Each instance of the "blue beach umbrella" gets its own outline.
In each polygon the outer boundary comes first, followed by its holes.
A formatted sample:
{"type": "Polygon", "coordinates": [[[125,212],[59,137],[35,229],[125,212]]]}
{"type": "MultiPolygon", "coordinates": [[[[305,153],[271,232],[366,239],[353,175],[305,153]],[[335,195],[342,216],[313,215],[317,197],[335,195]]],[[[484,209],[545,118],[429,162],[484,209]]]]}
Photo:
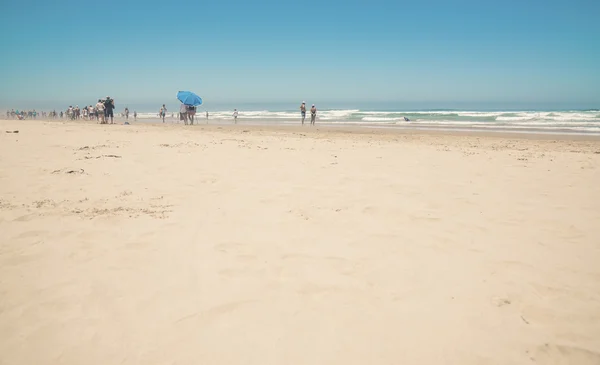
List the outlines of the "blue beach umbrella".
{"type": "Polygon", "coordinates": [[[195,93],[188,91],[179,91],[177,94],[177,99],[186,105],[198,106],[202,104],[202,98],[195,94],[195,93]]]}

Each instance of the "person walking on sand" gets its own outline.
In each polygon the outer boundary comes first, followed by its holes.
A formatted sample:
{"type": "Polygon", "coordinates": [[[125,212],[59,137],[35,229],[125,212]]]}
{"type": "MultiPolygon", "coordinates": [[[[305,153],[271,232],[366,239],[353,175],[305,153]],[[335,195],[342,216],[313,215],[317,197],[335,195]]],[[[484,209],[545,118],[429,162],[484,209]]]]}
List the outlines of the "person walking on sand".
{"type": "Polygon", "coordinates": [[[304,101],[303,101],[300,107],[301,116],[301,120],[303,126],[304,125],[306,114],[306,105],[304,101]]]}
{"type": "Polygon", "coordinates": [[[96,105],[96,110],[99,122],[101,123],[99,124],[106,124],[105,107],[105,106],[102,100],[100,99],[99,99],[97,104],[96,105]]]}
{"type": "Polygon", "coordinates": [[[194,121],[194,119],[196,111],[196,108],[197,107],[189,105],[191,106],[188,106],[187,111],[188,119],[190,123],[190,125],[193,125],[194,121]]]}
{"type": "Polygon", "coordinates": [[[233,118],[234,116],[234,124],[237,124],[238,113],[237,109],[234,109],[233,118]]]}
{"type": "Polygon", "coordinates": [[[186,125],[188,124],[187,119],[187,107],[186,105],[182,103],[180,107],[180,114],[179,112],[180,117],[179,119],[184,121],[185,126],[186,125]]]}
{"type": "Polygon", "coordinates": [[[105,103],[104,101],[105,110],[104,108],[106,122],[108,122],[108,118],[109,116],[111,121],[110,124],[114,124],[114,109],[115,107],[114,100],[109,97],[111,96],[107,96],[105,103]]]}
{"type": "Polygon", "coordinates": [[[317,113],[317,110],[314,104],[313,104],[310,110],[311,114],[311,125],[315,126],[315,121],[317,113]]]}

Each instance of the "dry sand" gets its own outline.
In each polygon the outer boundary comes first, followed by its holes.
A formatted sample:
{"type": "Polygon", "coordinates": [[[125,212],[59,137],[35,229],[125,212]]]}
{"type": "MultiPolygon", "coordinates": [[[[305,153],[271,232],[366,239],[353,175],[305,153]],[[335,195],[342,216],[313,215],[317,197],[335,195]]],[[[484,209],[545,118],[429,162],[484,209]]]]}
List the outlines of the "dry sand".
{"type": "Polygon", "coordinates": [[[600,364],[600,141],[553,136],[453,135],[439,133],[252,127],[121,125],[2,121],[0,131],[0,364],[258,364],[262,365],[301,364],[600,364]]]}

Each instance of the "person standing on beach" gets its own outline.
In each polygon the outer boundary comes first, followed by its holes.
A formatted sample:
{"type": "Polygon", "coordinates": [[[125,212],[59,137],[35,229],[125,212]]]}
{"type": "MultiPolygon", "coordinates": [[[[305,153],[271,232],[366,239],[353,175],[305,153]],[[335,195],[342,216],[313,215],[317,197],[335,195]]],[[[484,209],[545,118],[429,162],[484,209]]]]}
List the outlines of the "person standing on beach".
{"type": "Polygon", "coordinates": [[[194,119],[196,111],[196,107],[194,106],[188,106],[188,118],[190,122],[190,125],[193,125],[194,121],[194,119]]]}
{"type": "Polygon", "coordinates": [[[125,111],[125,115],[127,121],[128,120],[129,110],[126,106],[124,113],[125,111]]]}
{"type": "Polygon", "coordinates": [[[300,107],[301,115],[301,119],[302,125],[304,125],[306,114],[306,105],[304,101],[303,101],[300,107]]]}
{"type": "Polygon", "coordinates": [[[134,115],[134,121],[137,121],[137,113],[134,109],[133,117],[134,115]]]}
{"type": "Polygon", "coordinates": [[[180,120],[183,120],[185,125],[187,125],[187,107],[186,105],[182,103],[180,107],[180,120]]]}
{"type": "Polygon", "coordinates": [[[99,99],[97,104],[96,105],[96,110],[98,118],[98,120],[100,123],[101,124],[106,124],[105,105],[101,99],[99,99]]]}
{"type": "Polygon", "coordinates": [[[111,121],[110,124],[114,124],[113,117],[114,119],[114,112],[113,112],[115,107],[114,100],[109,97],[111,96],[107,96],[106,100],[104,103],[104,107],[106,122],[108,122],[108,118],[109,116],[111,121]]]}
{"type": "Polygon", "coordinates": [[[311,125],[315,125],[316,116],[317,114],[317,110],[314,104],[313,104],[310,110],[311,114],[311,125]]]}
{"type": "Polygon", "coordinates": [[[237,109],[234,109],[233,118],[234,116],[234,124],[238,124],[237,123],[238,112],[237,109]]]}
{"type": "Polygon", "coordinates": [[[162,118],[164,124],[165,122],[165,120],[167,109],[165,105],[166,104],[163,104],[160,110],[160,115],[162,118]]]}
{"type": "Polygon", "coordinates": [[[207,110],[206,113],[206,118],[208,124],[209,115],[209,113],[207,110]]]}

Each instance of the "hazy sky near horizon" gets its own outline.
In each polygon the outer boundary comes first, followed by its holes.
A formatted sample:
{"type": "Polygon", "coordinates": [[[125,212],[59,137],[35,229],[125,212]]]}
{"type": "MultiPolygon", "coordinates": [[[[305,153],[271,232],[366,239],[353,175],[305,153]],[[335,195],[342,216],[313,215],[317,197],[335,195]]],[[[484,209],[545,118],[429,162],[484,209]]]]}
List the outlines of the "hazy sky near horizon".
{"type": "Polygon", "coordinates": [[[600,0],[536,0],[474,1],[470,0],[374,1],[196,1],[192,2],[142,1],[41,1],[21,0],[1,2],[0,42],[4,55],[0,60],[0,107],[50,104],[89,103],[102,96],[110,95],[118,101],[136,103],[172,102],[178,90],[194,90],[208,102],[297,102],[302,99],[357,102],[383,101],[465,103],[493,102],[502,103],[575,103],[597,108],[600,103],[600,0]]]}

